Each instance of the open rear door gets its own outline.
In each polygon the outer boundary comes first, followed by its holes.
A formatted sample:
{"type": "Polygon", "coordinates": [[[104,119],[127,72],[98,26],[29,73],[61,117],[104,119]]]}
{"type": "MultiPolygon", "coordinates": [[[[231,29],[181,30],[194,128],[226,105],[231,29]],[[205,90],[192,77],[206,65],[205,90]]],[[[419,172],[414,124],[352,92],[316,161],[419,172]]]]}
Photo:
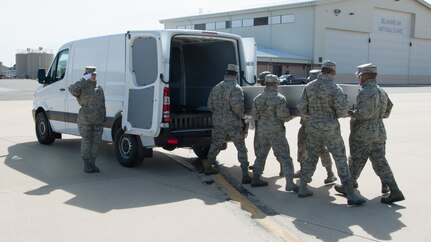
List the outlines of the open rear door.
{"type": "Polygon", "coordinates": [[[254,38],[242,38],[243,52],[244,54],[245,72],[243,76],[245,79],[246,84],[250,85],[254,85],[256,81],[256,68],[257,64],[256,49],[256,43],[254,38]]]}
{"type": "Polygon", "coordinates": [[[123,106],[122,126],[126,133],[147,136],[155,136],[159,133],[162,114],[162,104],[163,100],[162,96],[163,84],[160,80],[160,75],[163,71],[160,41],[160,35],[156,32],[151,32],[147,33],[139,32],[131,32],[126,35],[126,73],[125,98],[123,106]]]}

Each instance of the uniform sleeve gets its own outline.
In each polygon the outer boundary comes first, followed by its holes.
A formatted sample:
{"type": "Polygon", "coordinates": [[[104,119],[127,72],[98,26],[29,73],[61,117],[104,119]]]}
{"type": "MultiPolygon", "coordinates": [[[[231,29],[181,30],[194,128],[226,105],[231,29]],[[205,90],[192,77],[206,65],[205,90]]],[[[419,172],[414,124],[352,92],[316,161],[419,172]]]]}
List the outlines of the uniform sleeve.
{"type": "Polygon", "coordinates": [[[232,111],[237,115],[240,119],[244,117],[244,96],[242,90],[239,86],[236,86],[232,92],[231,95],[230,103],[232,111]]]}
{"type": "Polygon", "coordinates": [[[376,96],[374,95],[368,95],[364,92],[362,91],[358,94],[357,98],[357,102],[356,109],[352,112],[350,116],[358,120],[363,120],[370,119],[372,116],[375,110],[374,109],[376,100],[376,96]]]}
{"type": "Polygon", "coordinates": [[[383,115],[383,118],[388,118],[390,115],[391,111],[393,107],[393,104],[389,97],[386,93],[387,92],[383,92],[385,96],[386,94],[387,98],[387,106],[385,111],[383,115]]]}
{"type": "Polygon", "coordinates": [[[292,119],[292,117],[290,114],[289,107],[288,109],[288,104],[284,97],[280,97],[278,102],[277,105],[276,114],[278,118],[280,121],[285,122],[286,122],[292,119]]]}
{"type": "Polygon", "coordinates": [[[68,89],[71,94],[76,97],[79,97],[81,93],[81,81],[77,81],[77,82],[69,86],[68,89]]]}
{"type": "Polygon", "coordinates": [[[214,112],[214,106],[212,100],[213,90],[211,90],[208,98],[207,105],[208,109],[212,112],[214,112]]]}
{"type": "Polygon", "coordinates": [[[299,101],[297,107],[301,117],[304,117],[309,116],[308,107],[307,89],[305,88],[299,101]]]}
{"type": "Polygon", "coordinates": [[[334,97],[334,106],[337,118],[348,117],[348,100],[347,96],[339,86],[338,87],[337,85],[336,90],[334,97]]]}

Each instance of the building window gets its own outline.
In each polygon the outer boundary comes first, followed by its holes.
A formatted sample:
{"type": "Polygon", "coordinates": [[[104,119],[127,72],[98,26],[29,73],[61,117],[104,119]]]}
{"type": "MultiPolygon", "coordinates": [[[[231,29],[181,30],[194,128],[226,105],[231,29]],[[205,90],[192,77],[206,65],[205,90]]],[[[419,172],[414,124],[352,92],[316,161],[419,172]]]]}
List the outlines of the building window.
{"type": "Polygon", "coordinates": [[[195,30],[205,30],[206,24],[195,24],[194,27],[195,30]]]}
{"type": "Polygon", "coordinates": [[[281,21],[283,24],[288,23],[294,23],[295,19],[294,20],[294,15],[292,14],[288,14],[290,15],[282,15],[281,17],[281,21]]]}
{"type": "Polygon", "coordinates": [[[279,15],[275,16],[271,16],[270,19],[270,24],[280,24],[281,22],[281,16],[279,15]]]}
{"type": "Polygon", "coordinates": [[[258,18],[254,18],[254,26],[257,26],[268,25],[268,17],[262,17],[258,18]]]}
{"type": "Polygon", "coordinates": [[[226,21],[226,29],[232,28],[231,27],[231,21],[226,21]]]}
{"type": "Polygon", "coordinates": [[[254,19],[243,19],[242,23],[243,22],[242,26],[245,27],[249,27],[254,25],[254,19]]]}
{"type": "Polygon", "coordinates": [[[232,28],[235,28],[242,27],[242,20],[233,20],[232,23],[232,28]]]}
{"type": "Polygon", "coordinates": [[[222,22],[216,22],[215,26],[217,30],[218,29],[226,29],[226,23],[228,23],[224,21],[222,22]]]}
{"type": "Polygon", "coordinates": [[[215,23],[207,23],[205,29],[208,30],[214,30],[216,28],[215,23]]]}

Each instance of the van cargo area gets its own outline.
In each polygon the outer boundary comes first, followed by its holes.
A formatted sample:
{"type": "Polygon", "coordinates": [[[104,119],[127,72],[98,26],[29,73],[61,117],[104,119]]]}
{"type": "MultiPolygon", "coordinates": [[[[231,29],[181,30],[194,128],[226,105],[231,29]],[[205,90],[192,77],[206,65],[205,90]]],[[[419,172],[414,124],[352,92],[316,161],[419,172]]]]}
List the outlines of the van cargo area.
{"type": "Polygon", "coordinates": [[[211,114],[208,109],[207,104],[207,99],[212,88],[223,79],[228,64],[238,62],[237,44],[235,40],[215,37],[201,36],[177,35],[172,38],[171,46],[169,85],[170,89],[171,121],[170,126],[171,132],[188,132],[192,129],[196,131],[210,131],[211,127],[211,114]]]}

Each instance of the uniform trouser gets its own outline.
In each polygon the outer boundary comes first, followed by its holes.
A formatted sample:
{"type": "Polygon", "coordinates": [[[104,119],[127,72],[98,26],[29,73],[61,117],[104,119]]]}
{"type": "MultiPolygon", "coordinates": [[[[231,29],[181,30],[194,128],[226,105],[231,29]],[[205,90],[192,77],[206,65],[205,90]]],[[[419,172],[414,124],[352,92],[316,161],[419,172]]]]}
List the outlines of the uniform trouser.
{"type": "Polygon", "coordinates": [[[81,151],[82,159],[86,160],[87,159],[96,159],[98,149],[102,140],[103,129],[103,125],[78,124],[78,126],[79,132],[82,137],[81,146],[81,151]]]}
{"type": "Polygon", "coordinates": [[[238,152],[238,158],[243,174],[247,172],[249,164],[248,159],[247,152],[248,152],[245,144],[245,140],[244,134],[241,128],[233,127],[223,127],[215,126],[212,131],[212,142],[208,154],[208,162],[210,165],[214,165],[216,160],[217,155],[219,154],[222,146],[227,137],[231,139],[235,146],[238,152]]]}
{"type": "Polygon", "coordinates": [[[359,177],[369,157],[372,164],[372,166],[376,174],[380,177],[382,184],[387,184],[389,185],[394,183],[395,179],[391,169],[385,157],[385,141],[375,142],[361,141],[355,140],[350,137],[349,142],[350,152],[349,163],[349,167],[352,178],[355,182],[359,177]]]}
{"type": "MultiPolygon", "coordinates": [[[[306,157],[307,153],[307,135],[305,132],[305,126],[302,125],[299,130],[298,132],[297,143],[298,150],[297,157],[297,161],[301,164],[303,163],[306,157]]],[[[319,156],[323,167],[328,168],[332,166],[332,161],[330,155],[330,154],[327,149],[324,147],[321,149],[322,151],[319,156]]]]}
{"type": "Polygon", "coordinates": [[[257,136],[258,143],[256,146],[257,150],[256,157],[253,168],[253,175],[260,176],[263,172],[268,154],[272,147],[274,154],[278,161],[281,165],[284,175],[289,178],[293,178],[293,163],[292,159],[290,155],[290,148],[284,132],[270,134],[257,132],[256,136],[257,136]]]}
{"type": "Polygon", "coordinates": [[[315,171],[319,156],[321,152],[322,148],[326,147],[329,152],[331,153],[336,165],[338,175],[340,179],[343,186],[351,185],[351,179],[349,170],[348,166],[344,142],[341,135],[334,135],[330,136],[320,135],[311,135],[309,134],[307,138],[307,157],[302,165],[301,172],[300,176],[302,181],[309,181],[313,175],[315,171]]]}

